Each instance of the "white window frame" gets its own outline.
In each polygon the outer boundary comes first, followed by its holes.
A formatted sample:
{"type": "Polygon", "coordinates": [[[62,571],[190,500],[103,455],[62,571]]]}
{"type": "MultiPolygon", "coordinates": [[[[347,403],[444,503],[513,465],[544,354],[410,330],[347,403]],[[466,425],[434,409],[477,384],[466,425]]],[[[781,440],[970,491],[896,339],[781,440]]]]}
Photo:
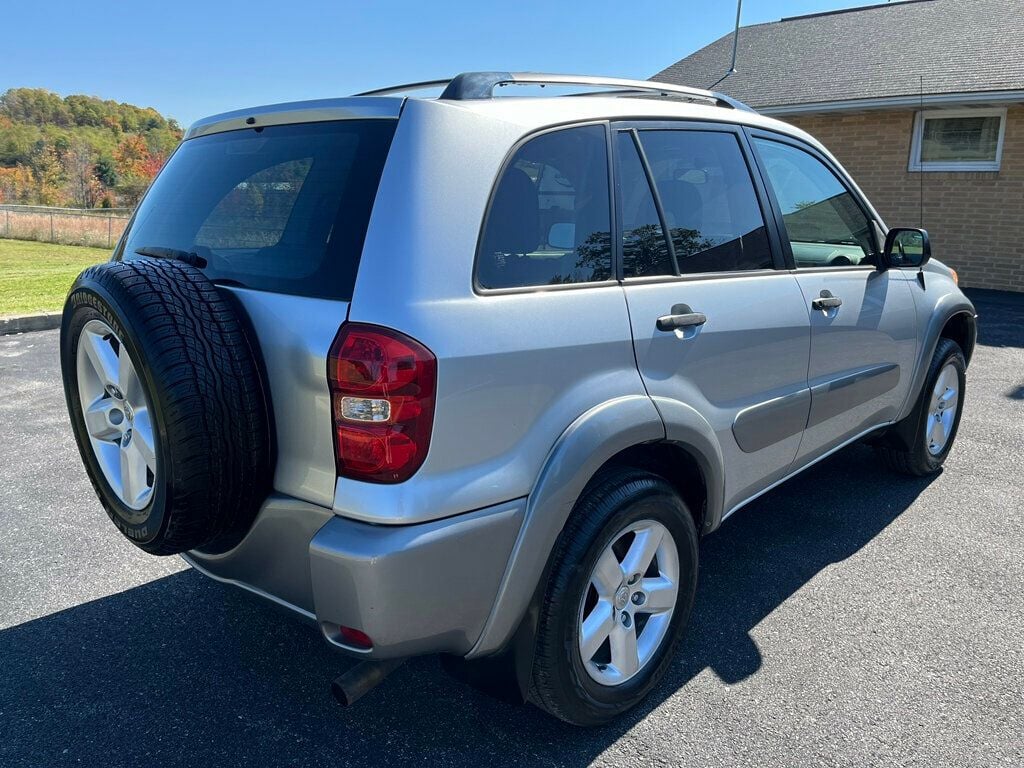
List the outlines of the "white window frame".
{"type": "Polygon", "coordinates": [[[913,172],[960,171],[964,172],[977,171],[1000,171],[1007,112],[1006,108],[961,108],[917,111],[915,118],[908,171],[913,172]],[[992,117],[993,115],[1000,118],[995,161],[959,161],[921,162],[921,153],[925,119],[975,117],[992,117]]]}

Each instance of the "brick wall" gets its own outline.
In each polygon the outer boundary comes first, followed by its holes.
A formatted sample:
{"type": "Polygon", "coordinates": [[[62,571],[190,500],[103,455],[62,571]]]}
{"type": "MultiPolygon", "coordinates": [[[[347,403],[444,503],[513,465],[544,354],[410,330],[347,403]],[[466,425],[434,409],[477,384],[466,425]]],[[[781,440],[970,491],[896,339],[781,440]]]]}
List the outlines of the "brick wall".
{"type": "Polygon", "coordinates": [[[943,172],[913,173],[907,172],[915,111],[910,110],[785,116],[781,118],[811,133],[829,148],[861,187],[889,226],[920,226],[920,180],[924,179],[924,227],[929,231],[934,256],[958,270],[963,286],[1024,291],[1024,105],[1008,109],[1001,168],[999,172],[943,172]]]}

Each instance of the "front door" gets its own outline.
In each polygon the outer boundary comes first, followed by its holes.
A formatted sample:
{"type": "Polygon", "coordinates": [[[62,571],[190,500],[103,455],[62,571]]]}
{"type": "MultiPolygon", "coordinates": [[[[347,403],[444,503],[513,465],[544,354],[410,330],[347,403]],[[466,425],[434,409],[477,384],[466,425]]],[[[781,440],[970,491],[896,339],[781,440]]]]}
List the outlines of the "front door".
{"type": "Polygon", "coordinates": [[[866,208],[842,180],[841,172],[810,147],[771,134],[754,132],[751,138],[782,221],[783,248],[788,250],[811,326],[811,345],[808,381],[812,395],[807,427],[796,459],[800,465],[849,440],[895,418],[907,394],[916,353],[916,314],[908,281],[916,278],[899,270],[879,272],[874,265],[879,251],[875,226],[866,208]]]}
{"type": "Polygon", "coordinates": [[[730,126],[701,125],[683,127],[614,125],[616,148],[617,213],[621,235],[623,278],[638,366],[648,391],[666,418],[673,401],[694,408],[710,423],[721,445],[726,471],[725,506],[727,511],[785,475],[794,460],[809,410],[810,398],[807,382],[809,319],[797,281],[785,270],[774,227],[766,224],[767,199],[754,182],[742,132],[730,126]]]}

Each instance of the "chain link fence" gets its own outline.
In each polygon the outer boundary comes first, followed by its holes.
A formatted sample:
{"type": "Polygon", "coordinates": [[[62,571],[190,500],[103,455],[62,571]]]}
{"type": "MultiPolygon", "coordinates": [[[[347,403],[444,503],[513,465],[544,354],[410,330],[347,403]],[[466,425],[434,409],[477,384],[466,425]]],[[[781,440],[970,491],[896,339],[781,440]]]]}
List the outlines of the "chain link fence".
{"type": "Polygon", "coordinates": [[[131,213],[131,209],[78,209],[0,204],[0,238],[30,240],[72,245],[82,245],[106,248],[112,248],[124,231],[131,213]]]}

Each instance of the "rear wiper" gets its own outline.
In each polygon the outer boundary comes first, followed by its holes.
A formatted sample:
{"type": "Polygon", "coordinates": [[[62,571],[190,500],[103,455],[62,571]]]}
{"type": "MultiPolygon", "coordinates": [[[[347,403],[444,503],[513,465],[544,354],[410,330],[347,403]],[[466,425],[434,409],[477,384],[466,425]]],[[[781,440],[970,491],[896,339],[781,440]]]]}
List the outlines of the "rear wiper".
{"type": "Polygon", "coordinates": [[[146,246],[135,248],[135,253],[143,256],[181,261],[197,268],[203,268],[207,266],[207,260],[196,253],[178,249],[164,247],[146,246]]]}

